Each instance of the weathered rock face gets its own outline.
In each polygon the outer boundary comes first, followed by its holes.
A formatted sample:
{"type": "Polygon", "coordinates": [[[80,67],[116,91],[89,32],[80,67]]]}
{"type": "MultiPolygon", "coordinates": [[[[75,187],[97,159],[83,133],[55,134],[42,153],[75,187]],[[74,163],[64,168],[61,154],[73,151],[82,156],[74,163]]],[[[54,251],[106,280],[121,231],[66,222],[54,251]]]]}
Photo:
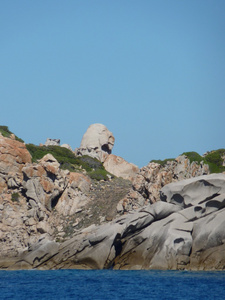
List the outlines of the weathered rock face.
{"type": "Polygon", "coordinates": [[[70,173],[69,176],[69,180],[68,185],[65,191],[59,199],[55,208],[58,212],[64,216],[69,216],[73,215],[81,209],[84,205],[88,203],[89,199],[86,195],[87,191],[88,193],[90,189],[91,182],[87,177],[82,174],[76,173],[70,173]]]}
{"type": "Polygon", "coordinates": [[[0,136],[0,192],[1,194],[4,190],[6,193],[8,188],[15,188],[15,189],[19,187],[22,181],[21,171],[25,164],[31,162],[31,157],[24,144],[20,142],[13,139],[7,138],[0,136]]]}
{"type": "Polygon", "coordinates": [[[59,146],[60,144],[60,139],[55,139],[47,138],[46,143],[45,141],[45,146],[59,146]]]}
{"type": "Polygon", "coordinates": [[[93,183],[91,179],[83,174],[61,170],[57,161],[53,156],[49,154],[45,156],[37,163],[31,163],[31,157],[24,144],[1,136],[0,141],[0,181],[1,185],[0,194],[0,257],[4,257],[4,261],[6,264],[8,257],[11,261],[18,253],[25,251],[40,240],[67,240],[77,228],[83,228],[90,225],[94,222],[98,224],[109,218],[111,220],[116,214],[116,206],[118,201],[125,195],[131,184],[124,180],[118,179],[108,183],[106,182],[93,183]],[[112,195],[112,192],[115,186],[116,190],[112,195]]]}
{"type": "Polygon", "coordinates": [[[14,140],[0,136],[0,268],[18,269],[23,268],[27,269],[34,268],[46,269],[57,268],[90,268],[145,269],[225,269],[225,236],[224,232],[225,218],[225,174],[217,174],[207,175],[209,171],[207,165],[192,163],[184,156],[179,157],[174,161],[168,162],[163,166],[153,163],[141,169],[134,178],[130,175],[133,170],[131,165],[124,164],[123,160],[106,152],[105,162],[117,160],[112,163],[111,167],[119,170],[117,174],[129,174],[134,182],[120,178],[114,178],[105,182],[97,182],[92,180],[84,174],[61,170],[59,164],[55,158],[49,154],[45,156],[37,163],[31,163],[31,157],[24,144],[14,140]],[[122,216],[116,216],[116,208],[122,216]]]}
{"type": "Polygon", "coordinates": [[[135,208],[143,206],[143,203],[154,203],[160,200],[160,191],[162,187],[172,182],[176,182],[181,180],[209,174],[209,169],[208,165],[204,164],[198,164],[195,162],[190,163],[190,161],[187,157],[183,156],[179,156],[173,161],[169,161],[164,165],[160,165],[159,163],[151,162],[146,166],[140,169],[140,170],[136,175],[133,180],[133,191],[123,199],[121,200],[120,204],[123,208],[124,212],[130,211],[135,208]]]}
{"type": "Polygon", "coordinates": [[[75,234],[73,238],[61,244],[47,243],[36,246],[20,255],[7,266],[14,269],[23,267],[30,268],[37,267],[42,269],[61,268],[92,268],[139,269],[225,269],[225,259],[224,255],[225,245],[224,219],[225,215],[225,174],[214,174],[207,176],[202,176],[177,183],[172,183],[162,189],[162,200],[130,214],[117,218],[112,222],[97,226],[93,225],[75,234]],[[179,201],[180,197],[185,198],[184,202],[179,201]],[[193,196],[193,201],[189,198],[193,196]]]}
{"type": "Polygon", "coordinates": [[[139,168],[135,165],[131,163],[129,163],[121,157],[111,154],[106,158],[106,159],[103,165],[104,165],[105,169],[112,174],[118,177],[121,177],[128,180],[133,181],[136,175],[139,170],[139,168]]]}
{"type": "MultiPolygon", "coordinates": [[[[169,184],[162,188],[160,197],[162,201],[166,201],[180,206],[183,208],[186,208],[191,206],[198,205],[198,209],[199,211],[202,204],[204,207],[204,202],[217,197],[217,196],[225,193],[225,181],[224,183],[225,174],[212,174],[207,176],[200,176],[195,178],[187,179],[185,182],[185,186],[183,181],[176,182],[171,184],[169,184]]],[[[207,202],[212,204],[216,204],[215,200],[214,202],[207,202]]]]}
{"type": "Polygon", "coordinates": [[[22,170],[27,163],[31,163],[31,157],[24,144],[14,139],[7,138],[0,135],[0,241],[1,245],[0,250],[0,255],[6,255],[10,254],[13,255],[27,246],[26,242],[29,237],[29,231],[24,223],[27,213],[27,208],[26,199],[20,194],[23,179],[22,170]],[[19,199],[21,203],[17,203],[19,199]]]}
{"type": "Polygon", "coordinates": [[[104,162],[108,155],[111,154],[112,148],[113,148],[115,139],[113,135],[104,125],[100,124],[93,124],[91,125],[90,125],[83,137],[81,143],[80,148],[79,148],[75,150],[75,154],[79,156],[82,155],[88,155],[92,157],[96,158],[102,162],[104,162]]]}
{"type": "Polygon", "coordinates": [[[31,206],[41,204],[47,208],[48,210],[52,210],[56,205],[60,197],[64,191],[68,183],[67,176],[67,172],[59,169],[59,164],[55,158],[51,154],[47,154],[40,160],[39,164],[31,164],[24,167],[22,171],[24,175],[23,186],[28,200],[31,204],[31,206]]]}

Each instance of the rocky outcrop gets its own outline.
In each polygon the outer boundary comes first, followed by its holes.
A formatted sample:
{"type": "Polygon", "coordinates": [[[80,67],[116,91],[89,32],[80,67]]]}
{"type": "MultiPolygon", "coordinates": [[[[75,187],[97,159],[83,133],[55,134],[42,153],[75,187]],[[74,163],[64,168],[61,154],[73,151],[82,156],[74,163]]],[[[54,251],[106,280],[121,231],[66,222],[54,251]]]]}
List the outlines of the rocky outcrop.
{"type": "MultiPolygon", "coordinates": [[[[64,268],[90,268],[139,269],[225,269],[224,223],[225,211],[225,174],[209,174],[208,165],[191,161],[185,156],[181,156],[174,160],[161,163],[152,162],[138,171],[133,165],[110,153],[113,144],[109,133],[105,134],[103,129],[102,134],[97,134],[98,146],[93,148],[94,143],[86,144],[86,150],[101,158],[110,172],[120,177],[107,176],[105,180],[97,181],[89,177],[83,166],[75,163],[68,164],[73,171],[62,170],[67,164],[60,164],[53,155],[48,154],[32,163],[30,154],[23,143],[15,140],[15,135],[8,138],[0,136],[0,268],[10,269],[33,268],[47,269],[64,268]],[[106,135],[106,139],[99,137],[106,135]]],[[[85,156],[83,163],[89,161],[85,156]]],[[[106,171],[100,168],[100,172],[106,171]]]]}
{"type": "Polygon", "coordinates": [[[4,262],[9,255],[10,259],[19,253],[29,248],[40,240],[46,239],[50,241],[59,240],[67,240],[77,230],[94,223],[98,224],[107,219],[112,220],[116,214],[116,206],[119,200],[125,196],[131,185],[126,180],[118,179],[98,183],[80,171],[76,172],[70,172],[67,170],[62,170],[57,160],[50,154],[46,155],[36,163],[32,163],[30,154],[23,143],[7,138],[0,136],[0,181],[1,185],[0,192],[0,257],[4,257],[4,262]]]}
{"type": "Polygon", "coordinates": [[[109,223],[98,226],[93,225],[75,234],[73,238],[61,244],[47,243],[39,247],[36,245],[34,250],[29,250],[21,255],[7,267],[12,268],[20,268],[21,264],[29,268],[37,267],[42,269],[73,268],[101,269],[105,268],[124,269],[224,269],[225,265],[224,251],[225,247],[224,219],[225,215],[225,174],[215,174],[207,176],[203,176],[167,185],[161,192],[163,200],[144,207],[135,212],[120,217],[109,223]]]}
{"type": "Polygon", "coordinates": [[[89,202],[89,199],[86,194],[90,189],[91,181],[87,177],[82,174],[72,172],[69,174],[68,181],[68,185],[64,192],[56,204],[55,208],[58,212],[58,213],[63,215],[65,216],[69,216],[73,215],[81,210],[81,208],[89,202]]]}
{"type": "Polygon", "coordinates": [[[31,206],[42,205],[49,210],[52,210],[56,205],[60,197],[64,191],[68,183],[67,172],[59,169],[59,164],[55,158],[51,154],[47,154],[40,160],[39,164],[32,164],[28,165],[22,169],[23,173],[23,187],[25,191],[26,196],[31,206]]]}
{"type": "Polygon", "coordinates": [[[113,148],[115,139],[112,133],[102,124],[93,124],[91,125],[90,125],[83,137],[81,142],[80,147],[75,150],[75,154],[78,156],[87,155],[96,158],[102,162],[104,162],[108,155],[111,154],[112,148],[113,148]]]}
{"type": "Polygon", "coordinates": [[[22,180],[22,176],[21,171],[25,164],[31,162],[31,158],[30,154],[27,150],[25,145],[22,143],[13,139],[7,138],[0,135],[0,193],[6,192],[10,189],[18,189],[21,184],[22,180]]]}
{"type": "Polygon", "coordinates": [[[108,172],[118,177],[121,177],[128,180],[133,181],[136,175],[139,170],[139,168],[135,165],[131,163],[129,163],[121,157],[111,154],[106,158],[106,159],[103,165],[108,172]]]}
{"type": "Polygon", "coordinates": [[[44,145],[47,146],[60,146],[60,139],[55,139],[47,138],[47,139],[44,145]]]}
{"type": "Polygon", "coordinates": [[[68,144],[63,144],[60,146],[70,150],[71,151],[73,151],[71,146],[68,144]]]}
{"type": "Polygon", "coordinates": [[[182,155],[173,160],[169,160],[163,164],[160,164],[155,162],[151,162],[146,166],[140,169],[132,181],[133,185],[133,188],[130,192],[125,198],[121,200],[117,210],[126,212],[143,206],[143,204],[154,203],[160,200],[160,190],[166,185],[172,182],[176,182],[181,180],[209,174],[209,168],[207,164],[200,163],[194,162],[190,163],[190,160],[184,155],[182,155]]]}

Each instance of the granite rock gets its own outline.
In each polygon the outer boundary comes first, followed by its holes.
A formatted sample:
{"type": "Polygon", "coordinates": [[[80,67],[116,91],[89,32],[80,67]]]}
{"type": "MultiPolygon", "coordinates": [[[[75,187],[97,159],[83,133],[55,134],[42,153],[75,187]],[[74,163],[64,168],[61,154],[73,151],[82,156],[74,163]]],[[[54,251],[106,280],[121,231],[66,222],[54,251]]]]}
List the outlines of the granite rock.
{"type": "Polygon", "coordinates": [[[131,163],[129,163],[121,157],[111,154],[106,158],[106,159],[103,165],[108,172],[118,177],[121,177],[128,180],[133,181],[136,175],[139,170],[138,166],[135,165],[131,163]]]}
{"type": "MultiPolygon", "coordinates": [[[[174,183],[168,185],[169,192],[165,194],[165,187],[163,196],[168,202],[160,201],[118,218],[109,223],[98,226],[93,225],[74,234],[73,238],[59,245],[52,256],[52,251],[46,250],[45,256],[49,259],[39,263],[38,268],[48,269],[65,268],[101,269],[105,268],[124,269],[224,269],[225,265],[224,253],[225,247],[224,221],[225,213],[225,196],[224,192],[225,182],[225,174],[204,176],[205,186],[201,185],[203,178],[199,177],[179,182],[179,190],[174,183]],[[196,187],[194,194],[187,194],[194,199],[189,199],[188,205],[175,201],[171,202],[172,195],[186,193],[192,185],[196,187]],[[213,186],[218,190],[212,194],[212,190],[206,187],[213,186]]],[[[34,253],[22,254],[17,258],[19,262],[29,263],[29,267],[37,267],[33,262],[36,255],[34,249],[34,253]],[[29,256],[33,258],[28,261],[29,256]]],[[[17,266],[14,261],[10,268],[17,266]]]]}
{"type": "Polygon", "coordinates": [[[108,155],[111,154],[113,146],[114,146],[115,139],[112,133],[107,129],[105,125],[101,124],[93,124],[88,127],[88,128],[82,139],[80,146],[80,147],[75,150],[75,153],[77,156],[88,155],[92,157],[96,158],[102,162],[104,162],[108,155]]]}

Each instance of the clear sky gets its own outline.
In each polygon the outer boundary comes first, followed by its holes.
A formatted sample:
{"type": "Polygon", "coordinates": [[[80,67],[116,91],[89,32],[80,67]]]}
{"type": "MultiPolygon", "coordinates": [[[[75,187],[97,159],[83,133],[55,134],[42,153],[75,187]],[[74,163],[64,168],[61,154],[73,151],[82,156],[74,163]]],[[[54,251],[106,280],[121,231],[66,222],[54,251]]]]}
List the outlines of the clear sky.
{"type": "Polygon", "coordinates": [[[79,147],[83,134],[92,123],[103,123],[114,134],[116,141],[112,152],[141,167],[153,159],[173,158],[186,151],[195,151],[202,154],[208,150],[225,148],[225,0],[72,0],[19,0],[0,0],[0,125],[6,125],[27,143],[39,144],[45,142],[46,138],[61,138],[61,143],[69,143],[73,149],[79,147]]]}

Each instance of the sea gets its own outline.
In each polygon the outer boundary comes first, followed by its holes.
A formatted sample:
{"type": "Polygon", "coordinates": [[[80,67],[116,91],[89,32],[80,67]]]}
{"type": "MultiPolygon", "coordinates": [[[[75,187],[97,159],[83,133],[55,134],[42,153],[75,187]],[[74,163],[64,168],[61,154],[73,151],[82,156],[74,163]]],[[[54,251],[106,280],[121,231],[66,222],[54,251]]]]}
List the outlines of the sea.
{"type": "Polygon", "coordinates": [[[191,271],[161,271],[145,270],[137,271],[105,270],[52,270],[44,271],[36,270],[6,271],[2,270],[0,273],[0,299],[49,299],[83,299],[87,300],[116,299],[162,299],[202,299],[225,299],[225,271],[208,272],[204,271],[197,272],[191,271]]]}

